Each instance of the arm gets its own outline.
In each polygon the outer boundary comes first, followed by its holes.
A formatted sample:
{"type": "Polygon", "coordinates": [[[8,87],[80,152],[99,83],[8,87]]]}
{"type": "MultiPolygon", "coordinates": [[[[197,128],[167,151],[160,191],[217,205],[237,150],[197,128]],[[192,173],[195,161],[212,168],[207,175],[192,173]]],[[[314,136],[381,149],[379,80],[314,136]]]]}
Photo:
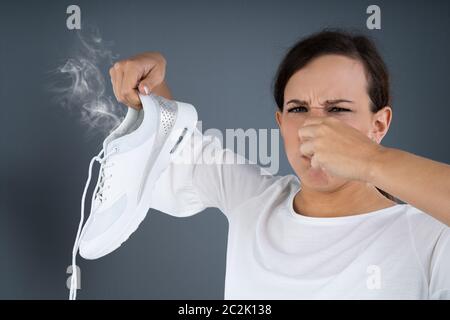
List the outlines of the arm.
{"type": "Polygon", "coordinates": [[[371,140],[366,134],[338,119],[332,117],[308,118],[299,130],[299,136],[302,141],[300,152],[304,155],[311,158],[311,167],[320,167],[333,175],[352,180],[360,180],[371,184],[430,215],[445,224],[450,226],[450,166],[394,148],[385,147],[371,140]]]}
{"type": "Polygon", "coordinates": [[[450,166],[444,163],[437,162],[408,152],[393,148],[383,147],[373,161],[369,172],[368,182],[406,202],[450,226],[450,166]]]}
{"type": "MultiPolygon", "coordinates": [[[[217,207],[229,217],[229,213],[247,199],[262,193],[272,184],[274,178],[268,175],[262,175],[260,166],[247,164],[236,154],[232,150],[224,149],[220,140],[213,136],[205,136],[196,128],[181,152],[178,156],[180,161],[172,162],[161,175],[152,191],[152,208],[179,217],[189,216],[201,211],[207,207],[217,207]],[[213,161],[209,161],[211,155],[214,155],[213,161]]],[[[165,80],[166,60],[159,52],[146,52],[115,63],[110,72],[114,93],[118,101],[130,107],[141,109],[141,104],[138,93],[144,94],[148,91],[168,99],[173,99],[165,80]]]]}
{"type": "Polygon", "coordinates": [[[152,192],[151,208],[176,217],[184,217],[193,215],[208,207],[218,208],[227,218],[231,218],[239,210],[235,210],[247,200],[263,194],[281,176],[273,176],[267,173],[262,174],[263,169],[256,164],[247,164],[245,158],[229,149],[223,147],[218,137],[211,135],[203,135],[197,127],[177,157],[177,161],[173,161],[156,182],[152,192]]]}

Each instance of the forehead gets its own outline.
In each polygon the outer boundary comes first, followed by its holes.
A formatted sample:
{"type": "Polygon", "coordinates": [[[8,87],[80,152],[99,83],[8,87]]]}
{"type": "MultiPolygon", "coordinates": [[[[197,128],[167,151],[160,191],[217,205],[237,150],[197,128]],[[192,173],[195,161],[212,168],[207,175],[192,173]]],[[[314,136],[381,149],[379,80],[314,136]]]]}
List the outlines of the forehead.
{"type": "Polygon", "coordinates": [[[295,98],[307,100],[311,98],[329,99],[342,98],[360,98],[367,97],[367,82],[363,65],[360,61],[343,56],[337,55],[325,55],[315,59],[294,74],[289,80],[285,88],[285,101],[290,98],[295,98]]]}

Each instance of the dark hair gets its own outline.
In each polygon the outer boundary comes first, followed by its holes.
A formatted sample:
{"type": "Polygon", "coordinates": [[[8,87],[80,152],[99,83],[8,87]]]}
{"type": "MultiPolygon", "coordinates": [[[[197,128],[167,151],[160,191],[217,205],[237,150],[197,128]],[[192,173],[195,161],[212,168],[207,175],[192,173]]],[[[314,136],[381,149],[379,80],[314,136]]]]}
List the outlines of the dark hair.
{"type": "MultiPolygon", "coordinates": [[[[380,55],[372,40],[365,35],[337,29],[328,29],[328,28],[298,41],[287,53],[279,66],[276,76],[274,80],[273,89],[274,98],[279,110],[283,112],[284,100],[284,90],[289,80],[296,72],[304,67],[314,59],[327,54],[337,54],[358,60],[363,64],[367,81],[367,89],[370,100],[370,108],[371,112],[375,113],[386,106],[391,106],[390,81],[387,67],[380,55]]],[[[391,200],[397,202],[393,196],[378,188],[376,189],[391,200]]]]}

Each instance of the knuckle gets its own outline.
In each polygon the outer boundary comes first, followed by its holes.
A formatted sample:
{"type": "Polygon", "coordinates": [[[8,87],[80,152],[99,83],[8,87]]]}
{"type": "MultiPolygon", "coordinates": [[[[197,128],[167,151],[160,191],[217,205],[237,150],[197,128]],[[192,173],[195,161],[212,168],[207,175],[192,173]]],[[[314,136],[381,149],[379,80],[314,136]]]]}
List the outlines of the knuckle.
{"type": "Polygon", "coordinates": [[[158,52],[154,52],[153,59],[157,61],[156,62],[160,65],[165,66],[167,62],[165,58],[162,53],[158,52]]]}
{"type": "Polygon", "coordinates": [[[123,68],[124,66],[124,69],[128,69],[133,67],[134,65],[135,67],[135,61],[131,59],[127,59],[129,60],[125,60],[124,64],[123,68]]]}
{"type": "Polygon", "coordinates": [[[125,60],[123,63],[123,68],[128,68],[130,64],[130,60],[125,60]]]}
{"type": "Polygon", "coordinates": [[[129,91],[127,90],[122,90],[121,92],[121,96],[125,99],[127,99],[130,95],[129,91]]]}
{"type": "Polygon", "coordinates": [[[127,72],[138,72],[139,70],[139,62],[138,62],[134,60],[127,60],[125,65],[124,68],[126,71],[127,72]]]}

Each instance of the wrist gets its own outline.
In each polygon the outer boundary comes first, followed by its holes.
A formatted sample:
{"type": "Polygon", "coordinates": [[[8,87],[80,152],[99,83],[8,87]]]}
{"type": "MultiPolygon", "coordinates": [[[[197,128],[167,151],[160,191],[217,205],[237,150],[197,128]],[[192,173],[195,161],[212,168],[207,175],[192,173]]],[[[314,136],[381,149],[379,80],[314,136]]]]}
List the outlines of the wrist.
{"type": "Polygon", "coordinates": [[[383,169],[382,167],[386,160],[385,160],[388,155],[391,151],[391,149],[387,147],[381,146],[383,145],[378,145],[376,150],[370,160],[369,163],[366,173],[365,181],[371,184],[376,185],[376,181],[383,169]]]}

